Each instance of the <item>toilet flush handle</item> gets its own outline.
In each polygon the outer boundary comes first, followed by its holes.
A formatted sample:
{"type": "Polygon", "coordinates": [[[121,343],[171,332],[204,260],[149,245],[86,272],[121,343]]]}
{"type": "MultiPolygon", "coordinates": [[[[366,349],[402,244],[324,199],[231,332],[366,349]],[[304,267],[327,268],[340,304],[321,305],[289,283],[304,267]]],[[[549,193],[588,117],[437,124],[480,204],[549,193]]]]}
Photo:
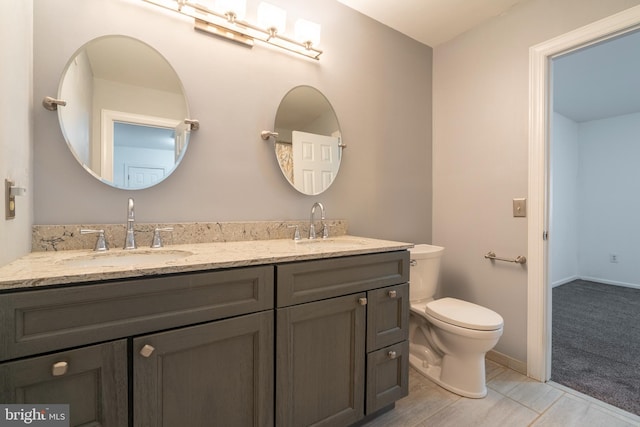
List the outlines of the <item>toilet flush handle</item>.
{"type": "Polygon", "coordinates": [[[415,259],[411,259],[410,262],[410,266],[413,267],[417,266],[417,261],[415,259]]]}

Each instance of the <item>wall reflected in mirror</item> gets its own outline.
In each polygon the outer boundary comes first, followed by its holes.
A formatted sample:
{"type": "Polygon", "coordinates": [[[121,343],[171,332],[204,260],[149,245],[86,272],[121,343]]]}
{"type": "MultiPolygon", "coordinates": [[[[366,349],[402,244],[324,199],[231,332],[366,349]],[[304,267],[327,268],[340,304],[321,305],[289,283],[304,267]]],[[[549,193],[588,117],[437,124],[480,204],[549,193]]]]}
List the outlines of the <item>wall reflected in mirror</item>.
{"type": "Polygon", "coordinates": [[[187,148],[191,129],[184,121],[189,115],[187,102],[180,79],[172,67],[161,54],[147,44],[131,37],[115,35],[101,37],[90,41],[80,48],[69,61],[61,78],[58,94],[58,98],[66,101],[66,105],[57,108],[61,128],[71,152],[89,173],[101,181],[114,187],[125,189],[141,189],[155,185],[171,174],[179,164],[187,148]]]}
{"type": "Polygon", "coordinates": [[[299,86],[294,88],[285,95],[277,111],[274,128],[278,135],[275,144],[275,152],[281,171],[290,184],[297,190],[306,195],[314,195],[321,194],[334,182],[340,167],[343,145],[341,132],[337,117],[333,108],[325,96],[318,90],[310,86],[299,86]]]}

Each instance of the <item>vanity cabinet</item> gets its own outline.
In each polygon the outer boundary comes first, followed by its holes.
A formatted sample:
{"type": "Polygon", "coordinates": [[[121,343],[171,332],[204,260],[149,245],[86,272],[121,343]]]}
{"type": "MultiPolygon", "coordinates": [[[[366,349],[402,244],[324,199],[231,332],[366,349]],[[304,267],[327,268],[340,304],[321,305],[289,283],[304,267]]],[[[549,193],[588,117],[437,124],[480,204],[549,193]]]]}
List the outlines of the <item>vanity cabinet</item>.
{"type": "Polygon", "coordinates": [[[272,265],[195,273],[188,273],[0,294],[0,402],[5,403],[70,403],[71,426],[124,426],[229,425],[268,426],[273,424],[273,325],[274,277],[272,265]]]}
{"type": "Polygon", "coordinates": [[[0,403],[69,403],[72,426],[159,427],[219,425],[240,426],[349,426],[392,406],[396,400],[407,394],[409,253],[405,250],[293,262],[88,283],[38,289],[22,289],[0,293],[0,403]]]}
{"type": "Polygon", "coordinates": [[[276,366],[276,426],[347,426],[394,403],[398,399],[408,394],[408,252],[400,251],[378,254],[363,255],[327,260],[307,261],[276,266],[277,297],[276,366]]]}

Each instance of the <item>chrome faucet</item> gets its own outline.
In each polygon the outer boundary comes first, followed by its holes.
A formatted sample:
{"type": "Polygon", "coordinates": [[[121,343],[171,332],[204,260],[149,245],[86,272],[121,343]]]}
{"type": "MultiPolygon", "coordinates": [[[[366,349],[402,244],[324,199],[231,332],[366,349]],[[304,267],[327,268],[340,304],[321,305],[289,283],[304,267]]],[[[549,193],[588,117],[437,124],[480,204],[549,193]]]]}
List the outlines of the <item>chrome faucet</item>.
{"type": "Polygon", "coordinates": [[[325,223],[325,211],[324,207],[321,202],[317,202],[313,204],[311,211],[310,218],[309,239],[316,239],[316,234],[314,220],[315,210],[318,206],[321,210],[321,214],[322,236],[324,238],[328,238],[328,228],[325,223]]]}
{"type": "Polygon", "coordinates": [[[129,197],[128,202],[127,216],[126,231],[126,236],[124,246],[124,250],[136,249],[137,246],[135,241],[134,226],[135,221],[134,204],[134,199],[129,197]]]}

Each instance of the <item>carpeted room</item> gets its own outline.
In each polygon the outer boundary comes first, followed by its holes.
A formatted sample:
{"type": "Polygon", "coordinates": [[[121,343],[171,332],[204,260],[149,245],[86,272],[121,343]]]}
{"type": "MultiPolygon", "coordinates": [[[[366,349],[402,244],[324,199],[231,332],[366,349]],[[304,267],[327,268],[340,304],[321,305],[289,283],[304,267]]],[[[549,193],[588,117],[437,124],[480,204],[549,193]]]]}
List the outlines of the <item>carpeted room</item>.
{"type": "Polygon", "coordinates": [[[578,279],[553,289],[552,364],[552,373],[551,380],[640,416],[640,356],[640,289],[598,283],[578,279]]]}

